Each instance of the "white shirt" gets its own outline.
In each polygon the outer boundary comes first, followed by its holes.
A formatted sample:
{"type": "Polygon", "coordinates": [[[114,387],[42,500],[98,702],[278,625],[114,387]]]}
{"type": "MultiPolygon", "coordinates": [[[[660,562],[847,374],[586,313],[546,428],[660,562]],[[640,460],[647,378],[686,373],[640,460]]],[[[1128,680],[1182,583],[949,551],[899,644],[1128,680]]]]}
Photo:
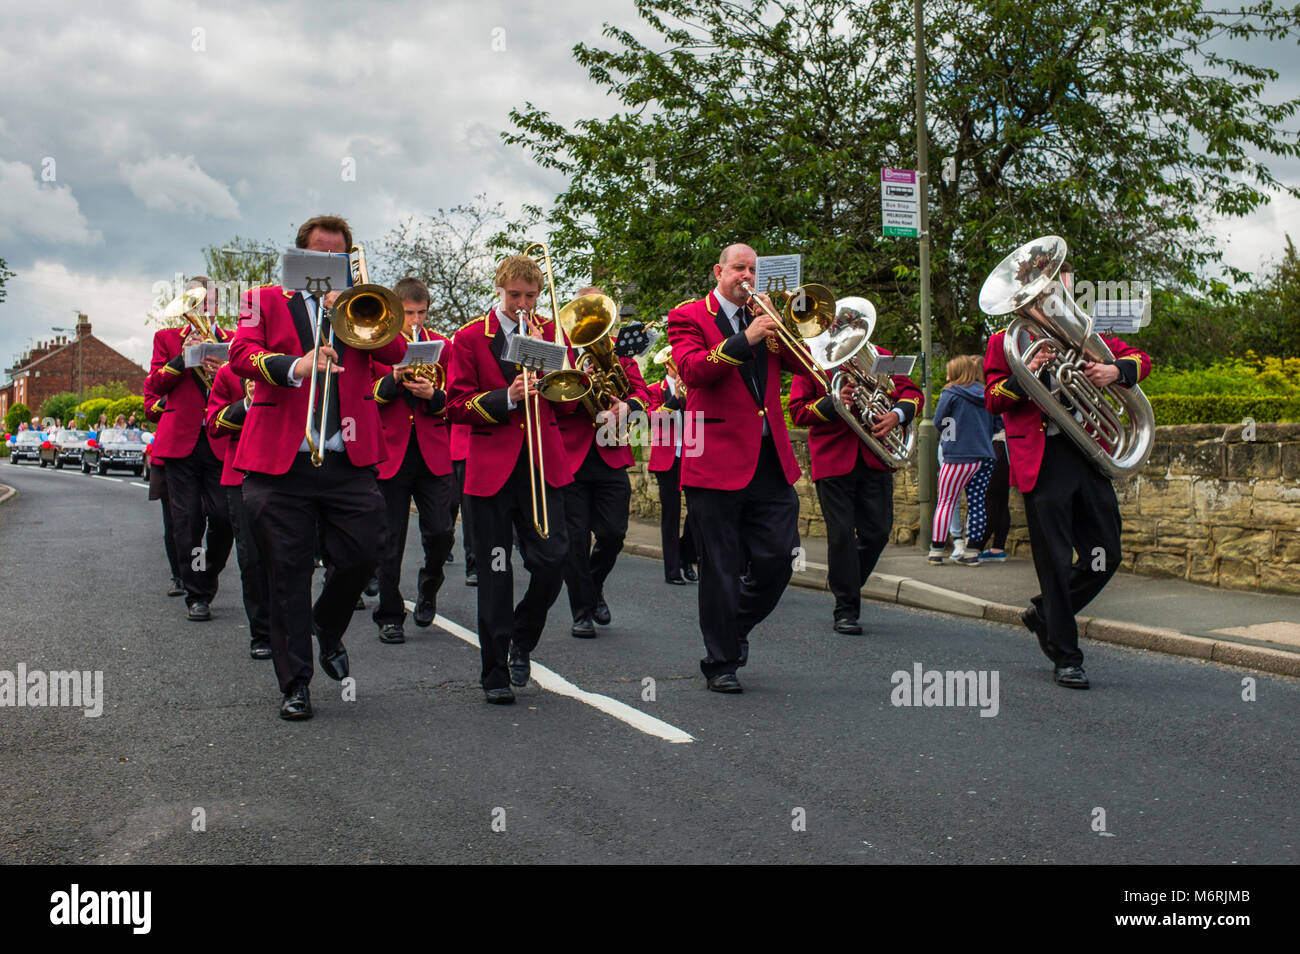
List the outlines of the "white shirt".
{"type": "MultiPolygon", "coordinates": [[[[510,317],[503,303],[497,301],[495,309],[502,332],[508,338],[519,330],[519,323],[510,317]]],[[[517,407],[517,403],[507,393],[508,409],[513,410],[517,407]]],[[[507,381],[507,392],[511,382],[507,381]]],[[[504,347],[501,354],[505,354],[504,347]]]]}
{"type": "MultiPolygon", "coordinates": [[[[303,292],[302,297],[312,329],[314,339],[318,334],[318,312],[314,296],[303,292]]],[[[335,452],[344,452],[345,448],[341,429],[332,434],[324,445],[324,450],[335,452]]],[[[295,387],[301,387],[304,380],[296,377],[292,364],[287,374],[290,384],[295,387]]],[[[299,452],[310,452],[310,447],[306,436],[298,448],[299,452]]],[[[313,435],[319,442],[319,434],[313,428],[313,435]]]]}

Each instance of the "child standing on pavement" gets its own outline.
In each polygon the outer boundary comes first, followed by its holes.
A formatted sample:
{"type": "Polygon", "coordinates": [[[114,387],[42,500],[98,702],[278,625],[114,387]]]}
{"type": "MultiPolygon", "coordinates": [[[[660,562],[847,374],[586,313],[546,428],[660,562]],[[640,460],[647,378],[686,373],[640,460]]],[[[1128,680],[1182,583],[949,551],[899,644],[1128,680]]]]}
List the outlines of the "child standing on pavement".
{"type": "Polygon", "coordinates": [[[965,488],[967,496],[967,531],[965,552],[956,562],[965,566],[978,566],[986,537],[985,495],[995,458],[991,440],[994,422],[984,405],[983,362],[978,355],[961,355],[949,360],[947,367],[947,381],[935,409],[934,420],[939,430],[942,455],[928,561],[932,565],[942,565],[951,516],[961,491],[965,488]]]}

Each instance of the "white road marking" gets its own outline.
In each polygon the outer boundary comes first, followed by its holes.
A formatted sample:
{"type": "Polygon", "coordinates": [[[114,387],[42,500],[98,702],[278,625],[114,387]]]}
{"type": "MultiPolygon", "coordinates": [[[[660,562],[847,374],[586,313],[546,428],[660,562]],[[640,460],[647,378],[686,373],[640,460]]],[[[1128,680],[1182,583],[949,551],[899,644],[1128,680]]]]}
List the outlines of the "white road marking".
{"type": "MultiPolygon", "coordinates": [[[[577,700],[621,721],[646,734],[660,738],[672,743],[687,743],[695,741],[691,735],[680,729],[613,698],[582,689],[548,668],[533,660],[531,664],[531,675],[541,688],[577,700]]],[[[476,633],[439,614],[435,616],[434,622],[445,631],[478,648],[480,644],[476,633]]],[[[414,604],[409,600],[404,602],[409,611],[414,612],[414,604]]]]}

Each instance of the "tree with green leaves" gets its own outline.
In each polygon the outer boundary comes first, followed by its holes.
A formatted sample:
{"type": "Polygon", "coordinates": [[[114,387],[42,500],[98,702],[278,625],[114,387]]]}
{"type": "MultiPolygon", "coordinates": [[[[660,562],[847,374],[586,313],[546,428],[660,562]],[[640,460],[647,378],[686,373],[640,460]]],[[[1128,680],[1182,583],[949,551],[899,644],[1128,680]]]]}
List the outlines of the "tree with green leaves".
{"type": "MultiPolygon", "coordinates": [[[[805,280],[873,299],[881,313],[876,339],[885,346],[915,348],[918,332],[915,241],[881,236],[880,168],[915,166],[913,5],[887,0],[636,0],[643,30],[605,26],[609,46],[578,44],[573,53],[592,81],[621,105],[617,113],[564,125],[531,101],[513,110],[505,139],[569,181],[550,209],[530,208],[533,221],[516,224],[516,235],[544,220],[566,276],[602,276],[647,318],[712,285],[709,269],[727,243],[746,240],[762,254],[802,252],[805,280]]],[[[1289,158],[1300,154],[1300,136],[1286,129],[1300,100],[1270,99],[1277,72],[1223,53],[1221,40],[1294,40],[1300,9],[1283,9],[1266,0],[1232,11],[1207,11],[1196,0],[1157,0],[1137,5],[1108,0],[1026,4],[1009,0],[930,0],[925,5],[929,77],[926,91],[931,162],[936,172],[951,158],[955,179],[929,181],[935,340],[942,352],[976,351],[990,326],[976,304],[983,279],[1007,253],[1038,234],[1065,236],[1078,274],[1086,278],[1200,289],[1222,254],[1205,228],[1211,217],[1247,215],[1283,185],[1247,152],[1289,158]]]]}
{"type": "Polygon", "coordinates": [[[28,406],[20,401],[11,406],[5,415],[4,422],[6,432],[15,434],[22,423],[30,422],[32,414],[28,406]]]}
{"type": "Polygon", "coordinates": [[[6,291],[5,286],[8,281],[16,276],[16,273],[11,270],[7,267],[7,263],[3,257],[0,257],[0,302],[4,302],[6,295],[6,291]]]}

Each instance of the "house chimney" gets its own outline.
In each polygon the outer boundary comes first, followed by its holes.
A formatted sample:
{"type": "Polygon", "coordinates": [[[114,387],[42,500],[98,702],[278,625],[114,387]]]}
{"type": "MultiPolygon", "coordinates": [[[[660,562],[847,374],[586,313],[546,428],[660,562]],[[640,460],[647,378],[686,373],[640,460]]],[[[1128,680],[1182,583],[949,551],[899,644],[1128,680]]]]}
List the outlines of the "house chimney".
{"type": "Polygon", "coordinates": [[[91,325],[87,315],[83,313],[79,313],[76,328],[77,339],[89,336],[91,332],[91,325]]]}

